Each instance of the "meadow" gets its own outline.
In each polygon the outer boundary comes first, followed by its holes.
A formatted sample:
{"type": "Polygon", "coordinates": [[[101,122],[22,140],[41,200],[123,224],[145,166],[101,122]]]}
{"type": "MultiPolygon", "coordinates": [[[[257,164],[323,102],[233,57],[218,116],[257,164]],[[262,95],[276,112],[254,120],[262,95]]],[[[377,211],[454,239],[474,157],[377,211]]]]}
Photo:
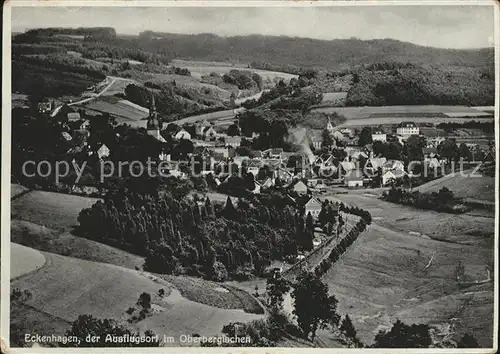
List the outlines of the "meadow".
{"type": "Polygon", "coordinates": [[[480,177],[463,176],[457,173],[455,176],[447,176],[427,183],[414,189],[423,192],[438,192],[441,188],[445,187],[451,190],[454,194],[456,196],[460,198],[470,198],[495,202],[495,178],[493,177],[484,175],[480,177]]]}
{"type": "Polygon", "coordinates": [[[193,77],[201,79],[202,76],[209,75],[213,72],[222,75],[229,72],[231,70],[246,70],[257,73],[265,80],[273,81],[276,79],[282,79],[287,82],[293,78],[298,78],[298,75],[288,73],[249,68],[248,65],[242,64],[235,64],[220,62],[215,62],[193,61],[175,59],[171,61],[174,66],[188,69],[193,77]]]}
{"type": "MultiPolygon", "coordinates": [[[[475,216],[467,214],[453,214],[443,213],[427,210],[423,210],[384,201],[379,199],[374,195],[350,194],[339,194],[330,199],[340,200],[348,204],[355,205],[367,210],[372,214],[373,222],[382,226],[402,233],[407,235],[413,233],[424,235],[424,238],[430,238],[450,242],[472,245],[479,247],[491,248],[493,246],[494,224],[494,219],[493,214],[486,216],[475,216]]],[[[493,261],[493,255],[490,256],[486,261],[493,261]]]]}
{"type": "Polygon", "coordinates": [[[12,219],[18,219],[32,222],[44,226],[58,230],[63,229],[67,229],[78,224],[77,218],[80,211],[85,208],[88,208],[99,200],[98,198],[90,198],[50,192],[40,191],[32,191],[18,198],[11,203],[11,215],[12,219]]]}
{"type": "Polygon", "coordinates": [[[339,300],[339,313],[350,315],[360,338],[366,343],[370,344],[378,330],[388,330],[398,318],[408,324],[417,323],[426,323],[438,326],[455,325],[456,338],[467,332],[472,332],[482,346],[492,346],[493,323],[491,314],[493,310],[493,284],[489,283],[460,290],[454,278],[454,270],[459,261],[463,262],[467,275],[475,279],[483,279],[485,275],[484,266],[494,259],[491,249],[436,241],[389,230],[374,224],[369,227],[350,248],[337,264],[325,275],[324,280],[329,284],[330,290],[339,300]]]}
{"type": "Polygon", "coordinates": [[[89,102],[82,106],[85,109],[91,112],[104,113],[108,113],[112,116],[118,118],[122,120],[141,120],[149,116],[149,110],[126,100],[114,99],[97,99],[89,102]]]}

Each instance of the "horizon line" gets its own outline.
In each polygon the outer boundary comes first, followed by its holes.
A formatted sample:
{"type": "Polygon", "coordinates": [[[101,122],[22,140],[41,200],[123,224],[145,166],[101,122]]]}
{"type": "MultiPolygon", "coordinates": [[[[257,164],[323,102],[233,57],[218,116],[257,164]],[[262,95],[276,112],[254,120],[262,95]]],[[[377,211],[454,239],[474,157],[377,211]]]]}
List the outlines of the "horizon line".
{"type": "Polygon", "coordinates": [[[399,39],[391,38],[387,37],[383,38],[378,38],[364,39],[354,36],[347,38],[338,38],[326,39],[310,37],[306,37],[283,35],[271,35],[256,33],[237,35],[224,35],[211,32],[184,33],[180,32],[163,32],[160,30],[145,30],[133,33],[125,33],[116,31],[115,27],[107,26],[78,26],[74,27],[68,26],[51,26],[49,27],[42,27],[24,28],[24,30],[16,30],[11,27],[11,34],[21,34],[31,30],[46,29],[64,29],[93,28],[111,28],[115,30],[117,36],[131,36],[138,37],[141,33],[148,32],[170,35],[172,34],[177,35],[195,36],[198,35],[210,35],[222,38],[247,37],[256,36],[276,38],[307,39],[325,42],[355,40],[367,42],[372,41],[392,40],[392,41],[411,44],[418,47],[448,50],[455,50],[464,51],[488,49],[496,49],[494,44],[482,47],[468,47],[464,48],[428,46],[415,43],[411,41],[403,41],[399,39]]]}

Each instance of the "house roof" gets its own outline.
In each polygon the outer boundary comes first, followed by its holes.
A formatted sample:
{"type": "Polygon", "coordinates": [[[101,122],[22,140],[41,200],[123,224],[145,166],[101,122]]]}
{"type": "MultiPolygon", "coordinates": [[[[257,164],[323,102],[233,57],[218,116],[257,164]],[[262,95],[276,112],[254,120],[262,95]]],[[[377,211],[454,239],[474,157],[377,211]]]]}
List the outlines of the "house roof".
{"type": "Polygon", "coordinates": [[[417,126],[414,122],[408,121],[404,121],[400,123],[398,127],[403,128],[417,128],[417,126]]]}
{"type": "Polygon", "coordinates": [[[315,197],[311,197],[305,204],[305,207],[322,207],[322,203],[318,201],[315,197]]]}
{"type": "Polygon", "coordinates": [[[340,164],[342,168],[346,171],[349,171],[355,169],[355,164],[353,162],[347,161],[342,161],[340,164]]]}
{"type": "Polygon", "coordinates": [[[382,167],[386,162],[387,161],[385,157],[380,157],[382,158],[369,158],[367,162],[367,164],[370,163],[373,168],[377,169],[378,167],[382,167]]]}
{"type": "Polygon", "coordinates": [[[307,189],[307,187],[305,183],[300,180],[296,182],[293,186],[294,189],[298,187],[299,188],[303,189],[307,189]]]}
{"type": "Polygon", "coordinates": [[[383,167],[392,169],[393,167],[394,169],[396,165],[400,163],[402,163],[402,161],[398,160],[394,160],[390,159],[392,160],[387,160],[383,165],[383,167]]]}

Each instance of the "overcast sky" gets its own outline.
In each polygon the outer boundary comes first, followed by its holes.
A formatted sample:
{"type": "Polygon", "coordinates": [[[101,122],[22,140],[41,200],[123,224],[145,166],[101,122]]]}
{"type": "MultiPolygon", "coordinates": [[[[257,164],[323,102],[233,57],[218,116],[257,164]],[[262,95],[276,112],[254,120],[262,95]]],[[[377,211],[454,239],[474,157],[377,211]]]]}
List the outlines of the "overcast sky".
{"type": "Polygon", "coordinates": [[[213,33],[224,36],[255,34],[296,36],[323,39],[332,39],[356,37],[362,39],[391,38],[428,46],[451,48],[473,48],[493,46],[493,6],[366,6],[340,7],[300,7],[208,8],[108,7],[77,7],[71,8],[13,7],[12,12],[12,31],[23,31],[30,28],[45,27],[58,27],[101,26],[114,27],[119,34],[137,34],[142,31],[148,30],[177,33],[213,33]]]}

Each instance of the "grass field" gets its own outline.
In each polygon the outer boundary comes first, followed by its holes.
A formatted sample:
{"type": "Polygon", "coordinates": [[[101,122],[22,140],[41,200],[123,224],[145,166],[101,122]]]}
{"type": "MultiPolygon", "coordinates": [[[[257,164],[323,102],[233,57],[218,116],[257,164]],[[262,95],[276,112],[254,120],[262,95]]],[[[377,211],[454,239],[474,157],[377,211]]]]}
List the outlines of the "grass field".
{"type": "Polygon", "coordinates": [[[78,223],[77,218],[80,211],[92,205],[100,199],[42,191],[33,191],[13,201],[11,205],[11,213],[12,219],[18,219],[28,221],[57,230],[70,228],[78,223]]]}
{"type": "Polygon", "coordinates": [[[442,213],[426,210],[422,210],[410,207],[383,201],[374,196],[348,193],[350,194],[338,194],[332,199],[344,201],[349,204],[355,205],[367,210],[371,213],[374,222],[391,229],[407,234],[414,232],[425,235],[434,239],[452,242],[461,243],[485,247],[493,247],[494,225],[494,217],[481,217],[464,214],[454,214],[442,213]]]}
{"type": "Polygon", "coordinates": [[[117,265],[132,269],[141,268],[144,262],[144,258],[101,243],[73,235],[68,231],[61,233],[54,230],[31,222],[20,220],[11,220],[11,241],[26,246],[34,248],[38,250],[76,258],[86,260],[117,265]]]}
{"type": "Polygon", "coordinates": [[[251,313],[263,313],[263,310],[255,299],[247,293],[228,285],[223,285],[211,282],[198,278],[179,276],[173,276],[163,275],[162,277],[175,286],[185,298],[204,304],[224,309],[242,309],[246,312],[251,313]]]}
{"type": "MultiPolygon", "coordinates": [[[[12,281],[11,286],[30,291],[34,297],[23,304],[30,307],[30,312],[22,311],[18,316],[38,314],[42,313],[69,322],[74,321],[80,314],[89,314],[99,318],[109,318],[118,321],[132,329],[144,331],[149,329],[160,335],[165,334],[173,336],[197,333],[203,335],[211,335],[219,333],[223,326],[231,321],[246,321],[261,318],[261,315],[245,313],[242,309],[223,309],[188,300],[168,282],[154,275],[112,265],[82,260],[43,252],[47,262],[41,269],[34,273],[27,274],[16,280],[12,281]],[[124,311],[134,306],[141,292],[147,292],[152,295],[153,313],[144,320],[134,324],[126,323],[130,316],[124,311]],[[167,295],[163,297],[156,295],[159,289],[165,289],[167,295]]],[[[31,249],[19,246],[14,256],[24,261],[32,254],[31,249]]],[[[200,284],[204,291],[212,291],[207,285],[200,284]]],[[[46,334],[51,333],[41,333],[37,326],[37,333],[46,334]]],[[[20,322],[19,318],[13,320],[20,322]]]]}
{"type": "Polygon", "coordinates": [[[453,113],[468,114],[474,115],[478,113],[478,110],[470,107],[462,106],[447,106],[425,105],[411,105],[407,106],[382,106],[346,107],[329,107],[317,108],[312,111],[315,111],[329,113],[337,112],[349,119],[357,119],[368,118],[372,115],[375,114],[380,117],[381,115],[386,114],[390,117],[394,117],[396,114],[400,114],[405,117],[419,116],[424,115],[431,117],[433,113],[437,116],[453,113]]]}
{"type": "Polygon", "coordinates": [[[350,315],[360,338],[366,343],[371,343],[379,329],[387,330],[396,319],[402,319],[405,323],[456,324],[457,335],[467,332],[473,333],[483,346],[491,346],[493,329],[493,287],[491,283],[459,290],[454,279],[454,270],[459,260],[463,262],[467,275],[475,279],[484,279],[484,266],[493,262],[493,253],[491,249],[465,245],[460,245],[411,236],[403,233],[392,231],[377,225],[372,225],[363,233],[342,258],[327,274],[323,279],[328,282],[331,291],[339,301],[339,313],[350,315]],[[424,269],[434,254],[433,260],[428,268],[424,269]],[[460,312],[460,306],[466,303],[468,305],[460,312]]]}
{"type": "Polygon", "coordinates": [[[179,67],[186,68],[191,72],[191,76],[201,79],[202,76],[207,75],[214,72],[220,75],[227,73],[231,70],[245,70],[257,73],[265,80],[273,80],[276,78],[281,78],[287,81],[293,78],[297,78],[297,75],[281,72],[271,71],[249,68],[243,64],[236,64],[217,62],[211,62],[193,61],[174,59],[176,60],[172,60],[172,64],[179,67]]]}
{"type": "Polygon", "coordinates": [[[85,104],[82,108],[87,109],[92,112],[108,113],[112,116],[119,118],[130,120],[141,120],[149,116],[149,109],[134,104],[126,100],[118,100],[115,102],[111,102],[105,99],[97,99],[89,102],[85,104]]]}
{"type": "Polygon", "coordinates": [[[458,173],[454,176],[445,177],[437,179],[420,186],[414,189],[423,192],[437,192],[440,188],[446,187],[452,191],[457,197],[464,198],[472,198],[482,200],[491,201],[495,201],[495,178],[490,176],[474,177],[467,175],[463,176],[458,173]]]}
{"type": "Polygon", "coordinates": [[[37,250],[13,243],[11,243],[11,269],[10,278],[14,279],[31,272],[41,268],[45,263],[45,259],[44,255],[37,250]]]}
{"type": "Polygon", "coordinates": [[[28,190],[29,189],[19,184],[11,184],[11,199],[21,195],[22,193],[26,193],[28,190]]]}

